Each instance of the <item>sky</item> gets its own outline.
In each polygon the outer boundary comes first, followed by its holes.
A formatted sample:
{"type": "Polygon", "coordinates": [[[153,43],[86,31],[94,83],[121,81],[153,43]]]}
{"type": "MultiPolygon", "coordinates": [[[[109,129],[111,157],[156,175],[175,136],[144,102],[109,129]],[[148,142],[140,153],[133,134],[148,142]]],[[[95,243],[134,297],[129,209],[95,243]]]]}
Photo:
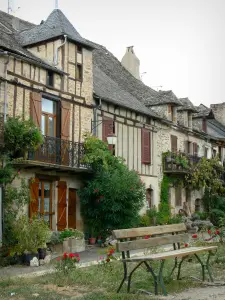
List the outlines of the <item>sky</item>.
{"type": "MultiPolygon", "coordinates": [[[[107,0],[58,0],[59,7],[83,37],[105,46],[120,60],[124,54],[127,46],[134,46],[134,50],[140,61],[140,71],[144,83],[155,89],[172,90],[179,97],[188,97],[196,105],[202,103],[208,106],[213,103],[225,102],[223,86],[225,81],[225,0],[107,0]]],[[[55,0],[11,0],[16,16],[37,24],[46,19],[55,7],[55,0]]],[[[0,9],[7,12],[8,0],[0,0],[0,9]]]]}

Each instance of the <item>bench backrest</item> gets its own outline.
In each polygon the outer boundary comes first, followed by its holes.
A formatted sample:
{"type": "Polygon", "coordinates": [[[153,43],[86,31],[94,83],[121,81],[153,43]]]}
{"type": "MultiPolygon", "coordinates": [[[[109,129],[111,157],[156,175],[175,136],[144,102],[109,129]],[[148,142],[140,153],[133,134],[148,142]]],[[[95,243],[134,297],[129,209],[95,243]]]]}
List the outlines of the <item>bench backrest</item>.
{"type": "Polygon", "coordinates": [[[117,241],[117,251],[127,251],[147,248],[150,247],[164,245],[173,244],[177,244],[188,241],[188,235],[186,232],[187,230],[185,224],[182,223],[180,224],[164,225],[160,226],[144,227],[127,229],[115,230],[113,232],[113,236],[117,241]]]}

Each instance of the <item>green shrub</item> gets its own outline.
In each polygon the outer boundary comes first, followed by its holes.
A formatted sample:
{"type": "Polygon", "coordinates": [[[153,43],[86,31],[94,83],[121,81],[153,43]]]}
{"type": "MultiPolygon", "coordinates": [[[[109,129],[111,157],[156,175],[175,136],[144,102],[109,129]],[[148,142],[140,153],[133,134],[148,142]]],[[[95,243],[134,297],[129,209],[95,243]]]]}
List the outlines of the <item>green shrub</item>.
{"type": "Polygon", "coordinates": [[[140,226],[143,227],[147,227],[151,225],[151,221],[148,215],[146,214],[140,217],[140,226]]]}
{"type": "Polygon", "coordinates": [[[218,226],[221,218],[223,218],[224,220],[225,216],[225,212],[219,209],[212,209],[210,213],[210,219],[213,224],[213,225],[218,226]]]}
{"type": "Polygon", "coordinates": [[[76,229],[65,229],[64,231],[60,232],[59,236],[59,240],[62,242],[65,238],[73,237],[79,239],[83,239],[84,237],[84,236],[83,232],[80,231],[76,229]]]}
{"type": "Polygon", "coordinates": [[[30,150],[31,151],[35,150],[43,141],[42,135],[40,131],[31,120],[27,120],[23,121],[19,117],[15,118],[9,117],[4,125],[4,152],[9,153],[12,158],[22,157],[26,151],[30,150]]]}
{"type": "Polygon", "coordinates": [[[183,223],[183,221],[182,216],[178,215],[173,215],[175,216],[171,216],[168,220],[168,224],[176,224],[183,223]]]}

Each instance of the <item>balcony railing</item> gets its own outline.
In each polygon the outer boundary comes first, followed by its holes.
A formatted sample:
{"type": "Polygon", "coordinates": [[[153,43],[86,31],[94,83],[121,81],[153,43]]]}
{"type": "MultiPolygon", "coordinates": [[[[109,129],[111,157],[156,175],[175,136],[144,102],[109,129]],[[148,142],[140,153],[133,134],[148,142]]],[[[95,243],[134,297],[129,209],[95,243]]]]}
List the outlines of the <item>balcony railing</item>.
{"type": "Polygon", "coordinates": [[[187,173],[189,169],[192,165],[197,164],[201,159],[202,158],[196,155],[190,155],[183,153],[177,153],[169,152],[164,154],[163,163],[164,172],[169,173],[187,173]]]}
{"type": "Polygon", "coordinates": [[[84,154],[84,147],[82,143],[75,143],[71,141],[63,140],[59,138],[44,136],[44,141],[42,145],[34,152],[28,152],[28,160],[37,161],[56,165],[65,166],[73,168],[82,168],[86,169],[90,168],[90,166],[81,162],[84,154]]]}

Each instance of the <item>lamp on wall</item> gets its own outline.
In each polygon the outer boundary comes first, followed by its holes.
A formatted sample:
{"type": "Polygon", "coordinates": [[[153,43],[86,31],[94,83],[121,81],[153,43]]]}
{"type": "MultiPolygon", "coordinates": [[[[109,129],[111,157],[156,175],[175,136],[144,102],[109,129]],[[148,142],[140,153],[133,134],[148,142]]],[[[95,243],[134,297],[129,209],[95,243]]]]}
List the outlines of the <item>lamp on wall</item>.
{"type": "Polygon", "coordinates": [[[107,141],[109,145],[116,145],[117,140],[117,136],[113,134],[107,137],[107,141]]]}
{"type": "MultiPolygon", "coordinates": [[[[117,141],[117,136],[113,133],[107,136],[107,141],[109,145],[116,145],[117,141]]],[[[103,123],[103,120],[99,120],[95,121],[95,120],[93,121],[92,119],[91,124],[91,133],[95,134],[95,131],[97,127],[103,123]]],[[[112,129],[113,124],[109,124],[108,127],[108,128],[112,129]]]]}

